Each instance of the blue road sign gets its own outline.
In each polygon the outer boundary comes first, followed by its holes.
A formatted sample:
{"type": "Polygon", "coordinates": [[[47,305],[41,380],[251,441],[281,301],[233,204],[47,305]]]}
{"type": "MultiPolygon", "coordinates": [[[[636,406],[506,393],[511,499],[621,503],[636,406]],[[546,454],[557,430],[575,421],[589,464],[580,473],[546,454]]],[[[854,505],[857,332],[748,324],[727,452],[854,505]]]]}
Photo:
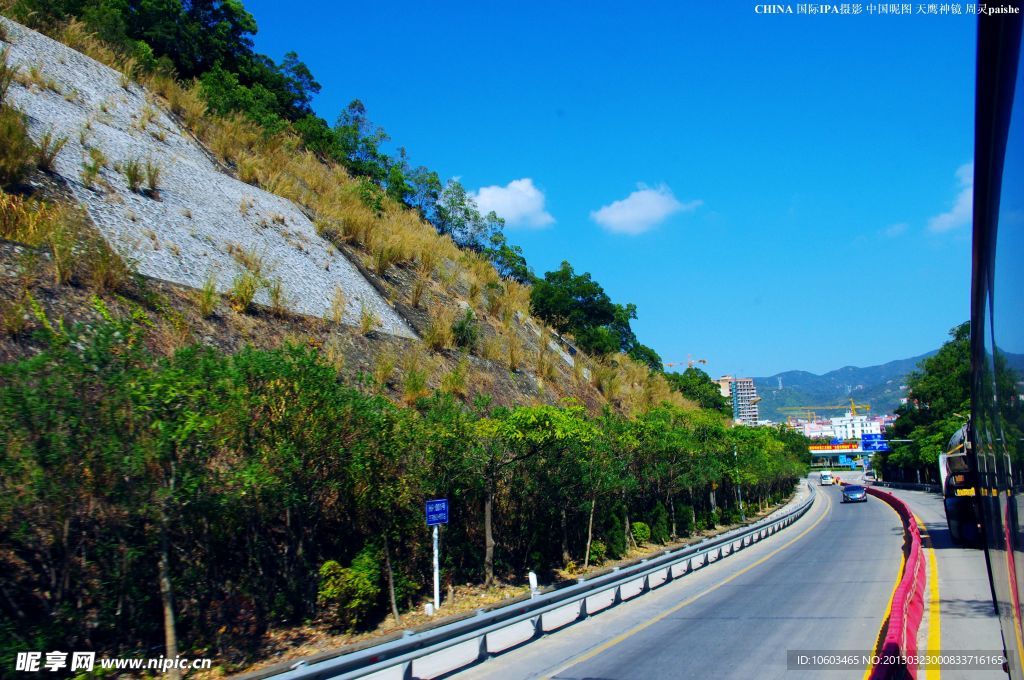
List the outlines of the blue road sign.
{"type": "Polygon", "coordinates": [[[435,499],[433,500],[427,500],[425,506],[426,522],[427,526],[433,526],[448,523],[448,499],[435,499]]]}
{"type": "Polygon", "coordinates": [[[883,440],[883,435],[879,433],[863,433],[862,436],[862,441],[874,441],[883,440]]]}
{"type": "Polygon", "coordinates": [[[838,458],[838,464],[843,466],[851,464],[851,460],[849,456],[845,455],[840,455],[838,458]]]}
{"type": "Polygon", "coordinates": [[[890,449],[888,442],[883,439],[872,440],[866,439],[862,439],[862,450],[874,452],[883,451],[889,451],[890,449]]]}

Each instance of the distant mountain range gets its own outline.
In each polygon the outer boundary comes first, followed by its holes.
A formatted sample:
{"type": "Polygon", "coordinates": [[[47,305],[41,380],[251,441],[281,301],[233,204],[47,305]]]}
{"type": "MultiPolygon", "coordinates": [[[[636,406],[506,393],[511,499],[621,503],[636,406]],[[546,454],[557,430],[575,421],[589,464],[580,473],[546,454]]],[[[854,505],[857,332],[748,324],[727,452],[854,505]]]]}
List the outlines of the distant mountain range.
{"type": "MultiPolygon", "coordinates": [[[[852,398],[858,403],[869,403],[873,414],[893,413],[905,391],[900,387],[905,385],[907,375],[917,368],[919,362],[936,353],[933,351],[922,355],[868,367],[847,366],[821,375],[799,370],[788,371],[768,377],[754,378],[758,394],[762,399],[759,405],[761,418],[777,421],[784,421],[787,414],[779,412],[779,408],[794,406],[814,406],[842,404],[852,398]]],[[[843,415],[840,411],[821,411],[819,415],[843,415]]]]}
{"type": "MultiPolygon", "coordinates": [[[[906,377],[917,368],[920,361],[935,354],[937,350],[922,355],[868,367],[848,366],[820,375],[798,370],[784,372],[768,377],[754,378],[758,394],[762,399],[759,405],[760,418],[784,422],[786,415],[777,409],[793,406],[807,406],[836,405],[846,403],[852,398],[858,403],[870,403],[872,415],[892,413],[899,405],[901,397],[905,395],[906,377]]],[[[1024,354],[1007,353],[1010,367],[1024,373],[1024,354]]],[[[842,415],[841,410],[819,411],[819,415],[842,415]]]]}

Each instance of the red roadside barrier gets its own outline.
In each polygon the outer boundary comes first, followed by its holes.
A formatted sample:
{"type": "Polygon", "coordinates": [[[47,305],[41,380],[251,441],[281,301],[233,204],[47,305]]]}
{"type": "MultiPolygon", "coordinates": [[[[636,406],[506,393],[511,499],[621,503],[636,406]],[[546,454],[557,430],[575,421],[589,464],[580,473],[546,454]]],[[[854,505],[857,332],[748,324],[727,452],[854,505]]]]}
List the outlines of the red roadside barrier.
{"type": "Polygon", "coordinates": [[[908,506],[901,500],[889,493],[872,487],[866,487],[868,493],[881,499],[894,508],[902,519],[907,540],[904,549],[906,558],[902,576],[893,594],[888,619],[882,632],[878,653],[881,661],[872,668],[870,680],[882,680],[912,678],[916,680],[918,668],[917,663],[907,663],[907,658],[914,662],[918,652],[917,638],[924,610],[924,595],[926,588],[926,566],[916,519],[908,506]]]}

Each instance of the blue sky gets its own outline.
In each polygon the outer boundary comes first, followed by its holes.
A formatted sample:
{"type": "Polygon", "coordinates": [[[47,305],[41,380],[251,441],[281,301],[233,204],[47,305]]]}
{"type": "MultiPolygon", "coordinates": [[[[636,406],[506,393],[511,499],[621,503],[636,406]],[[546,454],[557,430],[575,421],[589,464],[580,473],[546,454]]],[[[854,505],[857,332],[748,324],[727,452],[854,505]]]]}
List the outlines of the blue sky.
{"type": "Polygon", "coordinates": [[[792,368],[822,372],[850,364],[863,366],[924,353],[945,341],[947,330],[969,317],[970,236],[968,226],[973,135],[974,19],[966,16],[756,16],[753,2],[555,3],[404,2],[358,3],[246,0],[260,27],[255,46],[277,60],[294,48],[323,86],[314,108],[331,122],[352,98],[362,99],[372,117],[412,159],[461,182],[509,219],[508,238],[521,245],[538,274],[556,267],[564,259],[598,279],[615,301],[638,304],[638,336],[667,361],[706,358],[708,372],[764,376],[792,368]]]}

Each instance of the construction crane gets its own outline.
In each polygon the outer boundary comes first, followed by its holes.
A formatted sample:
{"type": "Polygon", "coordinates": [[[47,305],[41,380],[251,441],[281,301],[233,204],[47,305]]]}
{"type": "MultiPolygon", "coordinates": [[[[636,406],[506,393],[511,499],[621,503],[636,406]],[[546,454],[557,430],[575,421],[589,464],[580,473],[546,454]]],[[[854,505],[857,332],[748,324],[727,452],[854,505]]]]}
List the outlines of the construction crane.
{"type": "Polygon", "coordinates": [[[851,398],[849,404],[845,404],[824,406],[800,406],[779,408],[778,411],[784,413],[806,413],[809,421],[816,415],[816,411],[821,411],[843,409],[849,409],[852,416],[858,416],[857,410],[859,409],[863,412],[869,412],[871,409],[870,404],[858,404],[851,398]]]}
{"type": "Polygon", "coordinates": [[[706,364],[708,363],[706,359],[693,359],[692,355],[688,355],[688,360],[685,362],[678,361],[676,362],[663,362],[664,367],[670,367],[681,366],[684,362],[687,366],[687,368],[692,368],[696,364],[706,364]]]}

